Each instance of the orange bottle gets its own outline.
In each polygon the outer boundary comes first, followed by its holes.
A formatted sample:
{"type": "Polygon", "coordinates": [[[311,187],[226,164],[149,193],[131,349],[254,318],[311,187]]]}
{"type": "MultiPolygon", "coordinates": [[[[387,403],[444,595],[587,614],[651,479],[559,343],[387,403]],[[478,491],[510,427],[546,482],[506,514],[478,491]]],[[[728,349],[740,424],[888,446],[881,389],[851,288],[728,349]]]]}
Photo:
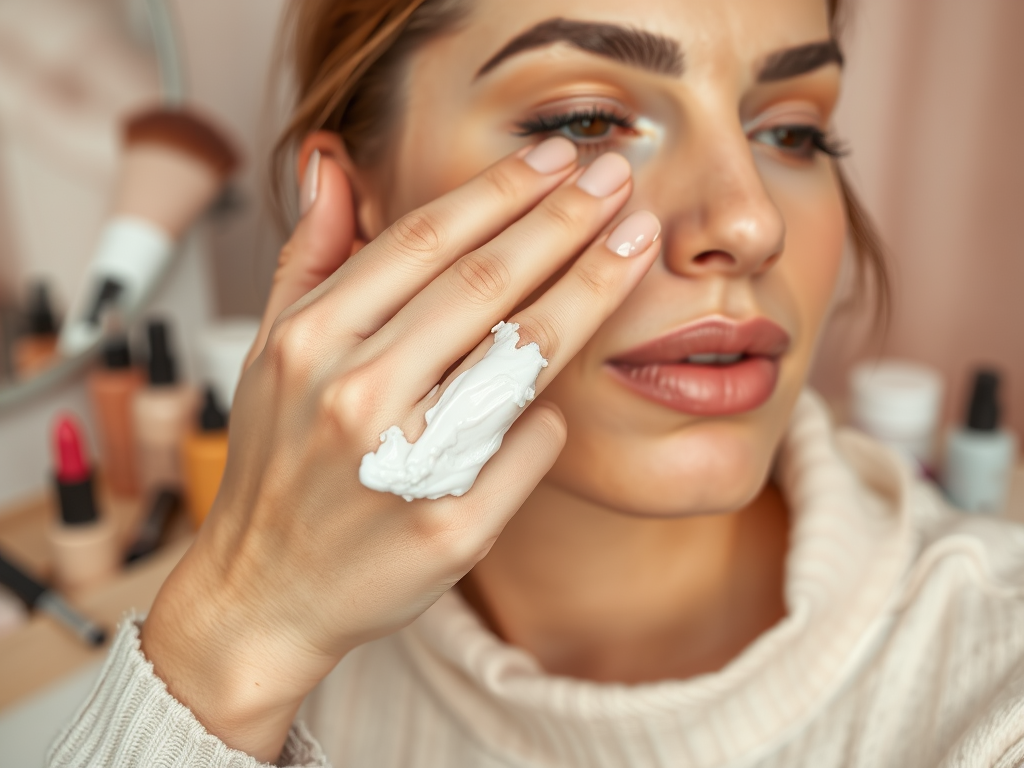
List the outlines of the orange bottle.
{"type": "Polygon", "coordinates": [[[99,434],[101,465],[106,485],[112,494],[124,498],[135,498],[141,493],[133,417],[133,399],[144,382],[143,371],[132,366],[127,337],[122,331],[109,336],[104,345],[100,366],[88,375],[88,387],[99,434]]]}
{"type": "Polygon", "coordinates": [[[47,284],[43,281],[33,284],[25,317],[26,325],[24,333],[14,344],[12,352],[14,368],[19,378],[27,378],[51,365],[57,354],[57,325],[52,308],[47,284]]]}
{"type": "Polygon", "coordinates": [[[184,440],[182,450],[182,464],[185,483],[185,493],[188,509],[196,528],[200,527],[208,514],[217,495],[226,465],[228,449],[227,415],[220,407],[213,389],[207,387],[204,406],[198,420],[197,429],[189,433],[184,440]]]}

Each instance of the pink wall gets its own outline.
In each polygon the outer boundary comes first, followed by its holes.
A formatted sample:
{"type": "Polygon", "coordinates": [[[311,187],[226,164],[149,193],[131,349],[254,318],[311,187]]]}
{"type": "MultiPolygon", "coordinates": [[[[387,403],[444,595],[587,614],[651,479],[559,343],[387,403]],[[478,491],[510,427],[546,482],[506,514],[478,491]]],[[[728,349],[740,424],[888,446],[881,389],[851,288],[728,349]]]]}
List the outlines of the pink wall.
{"type": "Polygon", "coordinates": [[[824,340],[814,381],[831,399],[844,397],[847,371],[852,360],[876,353],[912,358],[937,366],[948,377],[947,416],[960,418],[970,367],[980,363],[995,364],[1007,373],[1003,402],[1014,429],[1024,435],[1024,143],[1019,136],[1024,120],[1024,49],[1018,38],[1024,27],[1024,4],[1017,0],[857,0],[844,40],[848,64],[846,89],[836,125],[854,151],[846,166],[889,247],[895,288],[895,310],[888,336],[865,349],[861,342],[866,313],[838,318],[824,340]]]}

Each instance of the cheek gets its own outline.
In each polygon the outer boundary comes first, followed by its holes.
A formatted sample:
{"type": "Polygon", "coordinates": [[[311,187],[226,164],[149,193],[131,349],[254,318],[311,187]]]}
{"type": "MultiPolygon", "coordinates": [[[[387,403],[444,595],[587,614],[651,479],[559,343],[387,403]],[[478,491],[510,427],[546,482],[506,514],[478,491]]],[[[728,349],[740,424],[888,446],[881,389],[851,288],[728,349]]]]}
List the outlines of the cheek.
{"type": "Polygon", "coordinates": [[[835,291],[842,263],[847,225],[838,179],[833,168],[823,161],[818,173],[786,176],[780,173],[781,178],[773,178],[770,172],[765,174],[772,196],[785,222],[785,251],[765,283],[765,304],[784,303],[786,314],[791,314],[797,333],[795,351],[802,364],[807,364],[835,291]]]}

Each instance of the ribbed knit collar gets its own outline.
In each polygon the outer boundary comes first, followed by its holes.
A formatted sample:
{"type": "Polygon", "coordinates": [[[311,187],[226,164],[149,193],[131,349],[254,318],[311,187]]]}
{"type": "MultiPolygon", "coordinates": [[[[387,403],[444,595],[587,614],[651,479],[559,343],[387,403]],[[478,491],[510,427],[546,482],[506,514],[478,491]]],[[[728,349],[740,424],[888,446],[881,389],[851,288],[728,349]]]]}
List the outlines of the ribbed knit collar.
{"type": "Polygon", "coordinates": [[[636,685],[602,684],[546,674],[533,656],[494,637],[455,591],[447,594],[400,636],[415,668],[440,703],[474,741],[512,765],[538,767],[661,766],[704,768],[742,765],[764,756],[807,723],[869,656],[886,629],[896,594],[917,547],[909,523],[909,474],[892,456],[853,434],[837,436],[818,397],[806,392],[798,402],[777,463],[776,476],[791,509],[792,527],[784,588],[788,615],[720,671],[685,680],[636,685]]]}

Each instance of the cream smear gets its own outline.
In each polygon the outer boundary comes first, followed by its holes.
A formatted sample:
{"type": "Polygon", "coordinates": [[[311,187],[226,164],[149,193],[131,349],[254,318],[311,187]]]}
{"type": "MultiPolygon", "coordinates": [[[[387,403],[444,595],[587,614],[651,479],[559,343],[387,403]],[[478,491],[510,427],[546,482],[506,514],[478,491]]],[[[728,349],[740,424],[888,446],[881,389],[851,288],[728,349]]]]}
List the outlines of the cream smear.
{"type": "Polygon", "coordinates": [[[421,437],[410,445],[400,427],[394,425],[380,435],[381,447],[362,458],[359,473],[360,482],[370,489],[399,495],[408,501],[421,498],[436,499],[449,495],[461,496],[471,488],[484,465],[500,448],[503,437],[535,395],[536,382],[541,370],[548,365],[535,342],[517,349],[519,325],[500,322],[493,329],[493,344],[480,361],[453,380],[434,407],[425,414],[427,426],[421,437]]]}

